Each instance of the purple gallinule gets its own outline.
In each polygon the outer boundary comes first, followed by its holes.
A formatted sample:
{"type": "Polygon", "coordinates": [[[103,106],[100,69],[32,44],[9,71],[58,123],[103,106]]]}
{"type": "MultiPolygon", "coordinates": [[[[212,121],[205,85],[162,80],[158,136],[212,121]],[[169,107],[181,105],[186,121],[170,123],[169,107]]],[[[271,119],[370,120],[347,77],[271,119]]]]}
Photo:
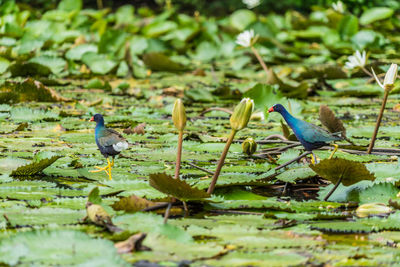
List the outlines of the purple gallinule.
{"type": "Polygon", "coordinates": [[[114,160],[115,156],[119,154],[122,151],[128,148],[128,143],[124,137],[116,131],[112,129],[106,128],[104,124],[104,117],[100,114],[96,114],[89,120],[96,122],[95,133],[95,140],[98,147],[102,155],[106,158],[108,163],[106,167],[102,167],[94,166],[99,170],[93,170],[90,172],[96,172],[105,171],[111,181],[112,179],[111,169],[114,165],[114,160]],[[112,157],[112,162],[110,162],[109,157],[112,157]]]}
{"type": "MultiPolygon", "coordinates": [[[[315,125],[296,118],[291,115],[281,104],[277,104],[268,109],[268,112],[276,112],[280,113],[286,122],[293,131],[296,137],[306,150],[312,153],[312,163],[315,164],[316,160],[315,153],[314,155],[313,150],[329,144],[334,141],[341,140],[344,138],[338,133],[331,133],[322,128],[315,125]]],[[[332,144],[335,148],[328,159],[331,159],[338,148],[337,144],[332,144]]]]}

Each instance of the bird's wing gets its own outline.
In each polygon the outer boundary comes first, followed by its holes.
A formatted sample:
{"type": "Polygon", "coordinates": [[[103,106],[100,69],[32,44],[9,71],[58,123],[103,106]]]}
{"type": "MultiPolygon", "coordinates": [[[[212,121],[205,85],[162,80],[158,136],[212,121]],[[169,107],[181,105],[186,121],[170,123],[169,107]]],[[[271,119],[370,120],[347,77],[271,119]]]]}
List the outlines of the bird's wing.
{"type": "Polygon", "coordinates": [[[302,125],[301,129],[303,137],[304,140],[310,143],[320,143],[318,142],[327,143],[337,140],[339,140],[342,138],[333,135],[324,129],[313,124],[305,122],[306,123],[302,125]]]}
{"type": "Polygon", "coordinates": [[[98,138],[98,141],[100,145],[105,147],[114,145],[121,142],[126,142],[126,140],[121,134],[116,131],[115,130],[106,128],[102,133],[102,136],[98,138]]]}

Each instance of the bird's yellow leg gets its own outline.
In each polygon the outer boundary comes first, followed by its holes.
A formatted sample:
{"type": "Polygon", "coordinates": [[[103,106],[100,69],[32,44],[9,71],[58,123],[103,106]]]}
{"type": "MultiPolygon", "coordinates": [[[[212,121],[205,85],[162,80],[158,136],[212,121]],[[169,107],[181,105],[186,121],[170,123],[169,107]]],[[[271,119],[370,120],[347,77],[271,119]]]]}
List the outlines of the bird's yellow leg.
{"type": "Polygon", "coordinates": [[[95,166],[96,169],[97,167],[97,170],[90,170],[90,172],[94,173],[103,171],[107,171],[107,170],[109,166],[108,165],[104,167],[95,166]]]}
{"type": "Polygon", "coordinates": [[[316,162],[316,160],[314,157],[314,154],[311,154],[311,162],[314,166],[316,162]]]}
{"type": "Polygon", "coordinates": [[[338,145],[337,144],[333,144],[334,148],[335,147],[328,159],[332,159],[333,155],[335,154],[338,149],[338,145]]]}
{"type": "Polygon", "coordinates": [[[112,180],[112,175],[111,173],[112,167],[114,164],[114,158],[112,162],[111,163],[107,157],[108,167],[108,173],[106,170],[106,172],[108,175],[110,180],[112,180]]]}

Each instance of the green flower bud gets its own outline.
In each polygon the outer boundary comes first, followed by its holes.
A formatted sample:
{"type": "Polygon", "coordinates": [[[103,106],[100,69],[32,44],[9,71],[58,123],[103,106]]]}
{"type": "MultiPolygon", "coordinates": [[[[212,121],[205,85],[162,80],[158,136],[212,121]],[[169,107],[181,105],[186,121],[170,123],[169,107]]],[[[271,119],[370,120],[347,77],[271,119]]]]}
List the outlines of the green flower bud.
{"type": "Polygon", "coordinates": [[[175,126],[179,131],[183,131],[186,125],[186,119],[187,121],[186,115],[185,108],[181,99],[177,99],[174,104],[173,110],[172,113],[172,119],[175,126]]]}
{"type": "Polygon", "coordinates": [[[368,204],[364,204],[358,207],[356,211],[357,216],[362,218],[365,217],[372,215],[386,214],[391,212],[391,208],[387,206],[383,203],[366,203],[368,204]]]}
{"type": "Polygon", "coordinates": [[[243,141],[242,146],[243,153],[250,155],[254,154],[257,149],[257,144],[254,140],[253,138],[247,138],[247,139],[243,141]]]}
{"type": "Polygon", "coordinates": [[[254,107],[254,103],[252,99],[248,98],[244,98],[235,108],[233,113],[230,118],[230,124],[232,129],[238,131],[246,127],[253,111],[254,107]]]}

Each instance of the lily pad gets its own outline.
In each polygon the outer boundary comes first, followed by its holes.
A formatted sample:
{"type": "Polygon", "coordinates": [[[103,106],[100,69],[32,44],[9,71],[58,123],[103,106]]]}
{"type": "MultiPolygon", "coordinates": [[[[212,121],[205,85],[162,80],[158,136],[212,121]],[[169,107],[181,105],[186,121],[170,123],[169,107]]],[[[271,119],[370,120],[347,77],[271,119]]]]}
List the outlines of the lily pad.
{"type": "Polygon", "coordinates": [[[181,200],[197,200],[207,198],[211,196],[203,191],[196,188],[192,187],[184,181],[177,179],[175,179],[171,176],[164,173],[158,173],[156,174],[151,174],[149,178],[149,184],[153,187],[161,192],[166,194],[171,195],[181,200]]]}

